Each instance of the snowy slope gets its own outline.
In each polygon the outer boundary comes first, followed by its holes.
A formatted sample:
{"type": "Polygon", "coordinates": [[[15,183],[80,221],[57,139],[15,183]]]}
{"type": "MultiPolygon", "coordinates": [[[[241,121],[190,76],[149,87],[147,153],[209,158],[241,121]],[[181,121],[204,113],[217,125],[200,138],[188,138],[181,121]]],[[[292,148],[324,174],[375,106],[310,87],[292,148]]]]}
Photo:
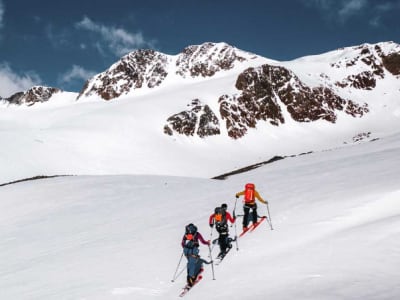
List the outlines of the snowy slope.
{"type": "MultiPolygon", "coordinates": [[[[380,65],[377,55],[388,55],[399,50],[399,45],[391,43],[351,47],[288,62],[278,62],[239,50],[223,43],[190,46],[177,56],[168,56],[152,51],[135,52],[123,58],[108,70],[88,81],[87,91],[96,86],[100,90],[119,89],[125,84],[142,84],[142,88],[133,88],[110,101],[106,101],[98,95],[87,92],[78,97],[77,93],[57,92],[46,102],[39,101],[32,105],[8,105],[3,100],[0,106],[0,183],[41,175],[75,175],[138,174],[183,176],[209,178],[243,167],[268,160],[275,156],[297,155],[305,152],[326,150],[351,144],[361,136],[367,141],[398,133],[400,105],[399,75],[392,74],[380,65]],[[249,68],[257,75],[261,65],[267,65],[266,70],[287,70],[288,82],[284,82],[284,87],[305,85],[305,89],[323,84],[339,95],[343,101],[350,99],[362,107],[367,103],[369,112],[353,117],[343,110],[330,111],[332,103],[327,102],[315,109],[316,113],[325,108],[331,113],[335,123],[323,119],[300,121],[293,119],[289,111],[298,109],[293,103],[285,104],[282,96],[276,96],[283,87],[274,86],[270,101],[280,108],[284,123],[277,121],[274,126],[269,119],[252,119],[258,112],[243,110],[233,114],[235,103],[245,92],[238,90],[236,84],[240,73],[249,68]],[[170,116],[180,117],[197,98],[203,110],[206,106],[213,111],[221,133],[203,138],[196,134],[188,136],[174,132],[170,136],[164,132],[170,116]],[[226,102],[231,114],[227,117],[250,116],[246,121],[255,122],[254,127],[237,123],[247,130],[243,136],[235,140],[229,134],[225,119],[221,115],[220,99],[221,95],[227,95],[226,102]],[[369,72],[378,67],[375,87],[371,90],[345,86],[358,81],[347,78],[352,74],[369,72]],[[124,77],[139,65],[144,73],[138,73],[138,80],[130,82],[124,77]],[[169,75],[151,89],[147,85],[163,74],[163,66],[169,75]],[[99,87],[105,82],[110,84],[99,87]]],[[[240,103],[245,108],[255,102],[240,103]]],[[[303,100],[316,94],[305,94],[303,100]]],[[[283,94],[290,99],[291,94],[283,94]]],[[[197,120],[196,129],[201,121],[197,120]]],[[[308,109],[307,104],[302,109],[308,109]]]]}
{"type": "MultiPolygon", "coordinates": [[[[216,206],[226,201],[232,211],[235,199],[234,194],[242,189],[245,182],[252,181],[269,204],[274,230],[270,230],[265,222],[257,231],[239,240],[239,252],[233,250],[222,264],[214,269],[216,281],[212,280],[211,268],[207,266],[203,281],[187,295],[188,299],[380,299],[398,299],[400,295],[398,266],[400,262],[399,248],[400,244],[400,136],[396,134],[376,141],[284,159],[222,181],[206,179],[163,176],[75,176],[29,181],[0,187],[0,299],[96,299],[176,299],[185,280],[184,274],[171,282],[181,254],[180,242],[184,226],[190,222],[196,223],[204,236],[209,237],[208,217],[216,206]]],[[[208,250],[203,245],[200,252],[206,259],[208,250]]],[[[259,205],[260,214],[266,213],[266,207],[259,205]]],[[[235,233],[235,227],[231,227],[230,232],[235,233]]],[[[240,204],[237,213],[242,213],[240,204]]],[[[179,269],[185,268],[183,261],[179,269]]]]}

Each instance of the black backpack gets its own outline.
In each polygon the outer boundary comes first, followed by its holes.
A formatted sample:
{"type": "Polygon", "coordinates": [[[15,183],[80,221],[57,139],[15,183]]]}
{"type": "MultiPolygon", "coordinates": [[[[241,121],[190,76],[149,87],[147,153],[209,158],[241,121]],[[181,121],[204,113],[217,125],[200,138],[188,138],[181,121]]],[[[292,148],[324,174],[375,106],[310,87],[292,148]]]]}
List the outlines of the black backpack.
{"type": "Polygon", "coordinates": [[[219,232],[227,231],[228,229],[226,217],[226,211],[220,207],[216,207],[214,211],[214,221],[216,226],[216,230],[219,232]]]}

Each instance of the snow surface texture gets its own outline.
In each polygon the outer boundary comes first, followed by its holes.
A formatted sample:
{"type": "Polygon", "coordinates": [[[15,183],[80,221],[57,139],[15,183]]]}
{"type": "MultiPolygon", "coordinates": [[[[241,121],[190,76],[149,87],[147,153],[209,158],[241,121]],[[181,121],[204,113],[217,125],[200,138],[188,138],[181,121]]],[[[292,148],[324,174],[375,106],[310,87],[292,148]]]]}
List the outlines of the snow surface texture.
{"type": "MultiPolygon", "coordinates": [[[[400,251],[400,135],[396,134],[379,140],[284,159],[246,173],[219,180],[165,176],[74,176],[28,181],[0,187],[0,299],[80,299],[91,300],[114,299],[176,299],[185,281],[185,271],[172,283],[172,279],[181,255],[180,241],[186,224],[194,222],[205,237],[211,237],[207,219],[215,207],[225,202],[231,212],[235,201],[234,194],[242,189],[246,182],[254,182],[261,195],[269,201],[273,230],[264,222],[258,229],[239,240],[239,251],[233,249],[221,265],[215,268],[216,280],[212,280],[211,266],[206,266],[203,281],[186,295],[189,299],[361,299],[400,299],[400,251]]],[[[201,245],[201,254],[207,259],[208,248],[201,245]]],[[[266,206],[259,204],[259,214],[266,214],[266,206]]],[[[242,212],[241,203],[238,202],[237,214],[242,212]]],[[[178,270],[186,268],[184,258],[178,270]]],[[[235,233],[234,225],[229,231],[235,233]]]]}

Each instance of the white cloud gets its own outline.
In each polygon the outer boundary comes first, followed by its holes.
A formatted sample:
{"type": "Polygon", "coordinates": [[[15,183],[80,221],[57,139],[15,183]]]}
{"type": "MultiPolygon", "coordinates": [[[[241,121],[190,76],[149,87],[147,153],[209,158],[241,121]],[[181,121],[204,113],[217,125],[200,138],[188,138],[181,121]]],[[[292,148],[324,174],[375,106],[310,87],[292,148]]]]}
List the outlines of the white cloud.
{"type": "Polygon", "coordinates": [[[367,7],[367,0],[351,0],[349,1],[343,2],[342,6],[338,12],[339,17],[341,17],[343,21],[344,20],[345,20],[352,15],[356,14],[360,12],[365,8],[367,7]]]}
{"type": "Polygon", "coordinates": [[[54,48],[61,48],[66,46],[70,44],[70,35],[68,31],[67,30],[63,30],[59,31],[54,29],[52,24],[48,24],[45,28],[45,32],[46,36],[54,48]]]}
{"type": "Polygon", "coordinates": [[[92,77],[96,74],[95,72],[86,70],[82,67],[81,66],[73,65],[70,70],[67,71],[60,76],[59,81],[61,84],[69,83],[75,80],[82,80],[86,81],[88,79],[92,77]]]}
{"type": "Polygon", "coordinates": [[[89,18],[86,15],[81,21],[76,23],[75,26],[76,28],[86,30],[96,34],[100,36],[101,40],[101,45],[98,41],[94,46],[100,53],[104,53],[104,49],[107,49],[117,56],[121,56],[129,52],[142,47],[152,46],[152,41],[146,41],[143,36],[141,32],[135,33],[131,33],[122,28],[110,27],[94,22],[89,18]]]}
{"type": "Polygon", "coordinates": [[[0,96],[4,98],[8,97],[17,92],[25,91],[33,86],[41,84],[41,79],[36,73],[32,72],[28,72],[22,75],[22,76],[17,74],[12,70],[8,64],[2,63],[0,66],[0,96]]]}

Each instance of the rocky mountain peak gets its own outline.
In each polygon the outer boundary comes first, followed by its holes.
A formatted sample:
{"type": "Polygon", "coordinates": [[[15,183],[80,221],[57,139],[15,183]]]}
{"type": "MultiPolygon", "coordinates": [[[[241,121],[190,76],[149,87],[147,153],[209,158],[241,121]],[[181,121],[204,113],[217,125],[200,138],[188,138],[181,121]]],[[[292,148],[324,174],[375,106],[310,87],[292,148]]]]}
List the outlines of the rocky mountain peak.
{"type": "Polygon", "coordinates": [[[6,101],[10,103],[11,104],[16,104],[18,105],[25,104],[29,106],[36,104],[34,103],[39,103],[48,101],[54,94],[60,92],[61,90],[57,88],[51,87],[37,86],[35,86],[24,92],[18,92],[9,97],[4,99],[6,101]]]}
{"type": "Polygon", "coordinates": [[[86,82],[78,97],[96,95],[100,96],[103,100],[111,100],[136,89],[149,88],[155,88],[161,85],[172,70],[175,70],[175,74],[183,78],[204,77],[210,77],[220,71],[230,70],[237,64],[257,57],[256,55],[245,52],[238,49],[225,43],[205,43],[201,45],[186,47],[180,54],[174,57],[152,50],[136,50],[124,56],[107,70],[97,75],[86,82]]]}
{"type": "Polygon", "coordinates": [[[153,88],[161,84],[168,74],[167,71],[169,56],[153,50],[136,50],[126,55],[104,72],[97,75],[86,82],[78,97],[85,96],[97,95],[106,100],[110,100],[118,97],[123,94],[126,94],[132,90],[146,87],[149,88],[153,88]]]}
{"type": "Polygon", "coordinates": [[[354,69],[355,71],[342,80],[335,83],[338,87],[352,87],[357,89],[372,90],[376,85],[377,80],[385,78],[385,70],[386,70],[393,75],[400,75],[400,46],[391,42],[372,44],[361,44],[363,45],[349,48],[352,50],[351,54],[336,62],[330,65],[334,68],[339,68],[354,69]]]}
{"type": "Polygon", "coordinates": [[[179,56],[176,62],[177,69],[176,73],[185,78],[186,76],[195,77],[209,77],[222,70],[230,70],[237,64],[258,56],[253,54],[247,53],[225,43],[205,43],[201,45],[186,47],[179,56]]]}

